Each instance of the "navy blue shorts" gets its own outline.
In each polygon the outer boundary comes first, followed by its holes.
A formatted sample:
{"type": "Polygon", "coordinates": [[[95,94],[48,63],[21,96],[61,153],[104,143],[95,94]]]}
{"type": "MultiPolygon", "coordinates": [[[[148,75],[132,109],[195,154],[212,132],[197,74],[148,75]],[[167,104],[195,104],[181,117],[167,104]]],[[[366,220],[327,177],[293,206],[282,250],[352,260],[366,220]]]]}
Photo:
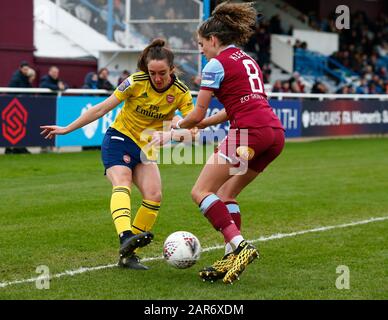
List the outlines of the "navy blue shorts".
{"type": "Polygon", "coordinates": [[[131,139],[127,136],[112,128],[109,128],[106,132],[102,143],[101,150],[102,161],[106,170],[111,167],[116,165],[120,165],[125,166],[133,170],[137,164],[141,163],[141,158],[145,159],[144,154],[141,156],[142,152],[140,147],[131,139]]]}

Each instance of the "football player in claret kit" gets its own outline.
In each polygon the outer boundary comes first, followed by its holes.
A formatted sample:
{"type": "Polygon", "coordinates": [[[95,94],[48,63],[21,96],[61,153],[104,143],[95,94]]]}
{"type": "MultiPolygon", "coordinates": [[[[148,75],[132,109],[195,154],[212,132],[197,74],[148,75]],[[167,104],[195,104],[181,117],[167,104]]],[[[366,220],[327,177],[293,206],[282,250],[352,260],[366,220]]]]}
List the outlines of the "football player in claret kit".
{"type": "Polygon", "coordinates": [[[222,233],[226,244],[224,257],[212,265],[201,270],[199,274],[202,279],[212,281],[222,278],[224,283],[232,283],[259,254],[255,247],[245,241],[241,233],[241,219],[239,206],[236,200],[237,195],[264,170],[282,151],[284,144],[284,128],[268,103],[264,88],[262,74],[257,62],[236,46],[245,44],[253,32],[257,15],[255,10],[250,3],[234,3],[224,2],[216,7],[211,17],[198,28],[198,40],[200,51],[209,61],[203,69],[201,86],[194,111],[185,118],[173,123],[173,128],[202,128],[230,120],[231,128],[226,138],[218,147],[215,153],[209,158],[192,190],[192,197],[204,215],[218,232],[222,233]],[[205,119],[206,111],[214,94],[224,106],[223,110],[211,117],[205,119]]]}
{"type": "Polygon", "coordinates": [[[110,206],[113,221],[120,241],[119,258],[119,266],[134,269],[149,269],[140,262],[136,249],[145,246],[151,242],[153,235],[150,231],[155,223],[161,205],[161,179],[155,156],[155,148],[150,148],[150,141],[154,144],[162,144],[170,139],[174,132],[162,126],[165,121],[171,121],[175,115],[177,109],[184,117],[193,110],[192,96],[189,90],[174,74],[174,53],[165,47],[165,41],[156,38],[142,53],[138,62],[138,67],[141,71],[132,75],[122,82],[112,95],[86,112],[66,127],[61,127],[53,125],[41,126],[43,130],[41,134],[48,138],[52,138],[56,135],[67,134],[100,118],[124,101],[124,106],[115,121],[106,132],[102,145],[102,160],[105,168],[105,172],[113,187],[110,206]],[[143,201],[134,219],[131,219],[131,203],[130,199],[132,183],[136,185],[142,195],[143,201]]]}

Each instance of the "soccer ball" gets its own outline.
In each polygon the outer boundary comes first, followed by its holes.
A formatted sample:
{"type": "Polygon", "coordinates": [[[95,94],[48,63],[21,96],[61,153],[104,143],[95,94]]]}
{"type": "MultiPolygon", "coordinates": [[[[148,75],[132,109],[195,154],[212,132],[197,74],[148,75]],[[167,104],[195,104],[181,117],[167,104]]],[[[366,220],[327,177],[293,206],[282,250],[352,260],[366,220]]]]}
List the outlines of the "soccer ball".
{"type": "Polygon", "coordinates": [[[177,231],[168,236],[164,243],[163,255],[167,263],[178,269],[183,269],[188,268],[194,265],[200,257],[201,250],[201,246],[198,238],[189,232],[183,231],[177,231]]]}

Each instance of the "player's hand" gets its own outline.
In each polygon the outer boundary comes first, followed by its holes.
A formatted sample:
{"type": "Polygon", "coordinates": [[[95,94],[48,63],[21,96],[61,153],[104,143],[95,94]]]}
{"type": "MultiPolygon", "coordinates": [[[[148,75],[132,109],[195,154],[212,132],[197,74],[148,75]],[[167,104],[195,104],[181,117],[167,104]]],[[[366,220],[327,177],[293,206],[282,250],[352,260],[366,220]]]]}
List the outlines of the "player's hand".
{"type": "Polygon", "coordinates": [[[67,130],[65,127],[62,127],[54,125],[46,125],[44,126],[40,126],[41,129],[43,129],[40,134],[40,135],[44,136],[45,139],[51,139],[55,137],[57,135],[63,135],[69,132],[67,130]]]}
{"type": "Polygon", "coordinates": [[[171,124],[171,128],[173,129],[177,129],[177,125],[178,121],[182,119],[183,118],[178,117],[180,116],[175,116],[172,120],[171,124]]]}
{"type": "Polygon", "coordinates": [[[190,129],[191,135],[193,140],[195,140],[198,133],[199,133],[199,128],[197,127],[193,127],[195,128],[190,129]]]}
{"type": "Polygon", "coordinates": [[[63,82],[61,81],[59,81],[58,84],[59,91],[60,89],[61,91],[65,90],[65,86],[63,82]]]}
{"type": "Polygon", "coordinates": [[[150,143],[151,146],[155,145],[156,146],[161,146],[165,144],[169,141],[171,140],[171,132],[155,131],[152,136],[152,139],[150,143]]]}
{"type": "Polygon", "coordinates": [[[196,140],[197,135],[199,131],[195,126],[194,128],[190,129],[178,129],[172,130],[172,135],[171,139],[175,141],[180,142],[191,143],[191,142],[196,140]]]}

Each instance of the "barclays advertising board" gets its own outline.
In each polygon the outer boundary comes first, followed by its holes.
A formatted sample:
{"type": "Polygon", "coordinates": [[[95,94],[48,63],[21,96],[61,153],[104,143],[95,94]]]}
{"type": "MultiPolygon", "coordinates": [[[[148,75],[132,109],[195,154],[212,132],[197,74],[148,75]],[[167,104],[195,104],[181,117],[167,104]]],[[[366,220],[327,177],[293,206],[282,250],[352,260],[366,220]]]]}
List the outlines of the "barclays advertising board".
{"type": "MultiPolygon", "coordinates": [[[[61,136],[57,136],[55,147],[76,146],[100,146],[106,131],[113,122],[121,110],[122,106],[121,104],[113,110],[105,115],[101,118],[80,129],[66,135],[61,136]]],[[[60,126],[65,126],[72,122],[93,106],[106,99],[106,97],[81,97],[58,97],[57,104],[57,124],[60,126]]]]}
{"type": "Polygon", "coordinates": [[[280,120],[285,130],[286,138],[290,138],[301,137],[301,131],[302,133],[301,124],[301,116],[302,102],[298,100],[278,100],[272,99],[268,101],[273,110],[280,120]]]}

